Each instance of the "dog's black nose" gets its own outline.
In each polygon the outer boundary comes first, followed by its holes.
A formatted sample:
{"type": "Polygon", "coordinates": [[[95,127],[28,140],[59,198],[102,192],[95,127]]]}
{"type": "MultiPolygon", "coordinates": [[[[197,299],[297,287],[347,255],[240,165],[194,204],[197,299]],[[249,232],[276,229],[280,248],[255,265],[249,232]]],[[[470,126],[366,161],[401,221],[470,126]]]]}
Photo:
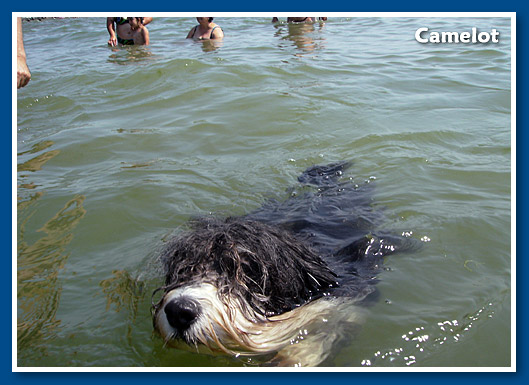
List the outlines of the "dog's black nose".
{"type": "Polygon", "coordinates": [[[183,297],[181,298],[173,299],[165,305],[164,310],[168,321],[171,326],[181,332],[187,330],[200,314],[200,307],[197,302],[188,298],[183,297]]]}

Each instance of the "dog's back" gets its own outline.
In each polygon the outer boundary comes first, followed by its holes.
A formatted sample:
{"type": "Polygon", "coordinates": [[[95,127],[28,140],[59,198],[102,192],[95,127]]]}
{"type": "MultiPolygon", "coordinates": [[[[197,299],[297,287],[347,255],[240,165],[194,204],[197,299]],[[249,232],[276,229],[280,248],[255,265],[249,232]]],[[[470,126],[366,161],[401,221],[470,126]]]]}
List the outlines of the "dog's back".
{"type": "Polygon", "coordinates": [[[411,247],[405,238],[388,233],[381,232],[378,227],[384,220],[383,210],[372,206],[373,200],[374,184],[370,179],[357,184],[350,178],[345,176],[345,172],[353,163],[343,161],[326,165],[315,165],[305,170],[298,178],[300,185],[291,190],[291,196],[284,201],[272,200],[265,203],[261,208],[247,216],[247,218],[278,226],[291,232],[307,242],[319,252],[332,270],[339,273],[338,278],[340,285],[332,294],[341,296],[364,297],[374,290],[375,278],[381,267],[384,255],[411,247]]]}

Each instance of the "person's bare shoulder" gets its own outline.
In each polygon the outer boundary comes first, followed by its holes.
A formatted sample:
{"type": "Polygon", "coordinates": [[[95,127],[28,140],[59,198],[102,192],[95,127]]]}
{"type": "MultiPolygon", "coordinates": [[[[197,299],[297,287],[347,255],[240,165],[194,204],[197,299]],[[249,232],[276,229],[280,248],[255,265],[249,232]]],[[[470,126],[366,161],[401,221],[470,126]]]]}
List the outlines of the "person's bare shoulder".
{"type": "Polygon", "coordinates": [[[215,29],[213,31],[211,37],[214,39],[219,39],[224,37],[224,35],[223,31],[221,27],[217,25],[215,29]]]}

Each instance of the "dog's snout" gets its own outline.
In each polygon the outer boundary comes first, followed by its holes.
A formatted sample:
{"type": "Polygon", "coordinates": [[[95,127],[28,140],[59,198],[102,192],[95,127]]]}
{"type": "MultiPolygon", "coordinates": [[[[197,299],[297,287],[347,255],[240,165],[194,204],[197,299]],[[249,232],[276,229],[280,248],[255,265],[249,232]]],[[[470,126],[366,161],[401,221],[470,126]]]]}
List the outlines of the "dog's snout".
{"type": "Polygon", "coordinates": [[[168,321],[171,326],[181,332],[187,330],[200,314],[200,306],[195,300],[183,297],[182,298],[174,299],[170,301],[165,305],[164,310],[168,321]]]}

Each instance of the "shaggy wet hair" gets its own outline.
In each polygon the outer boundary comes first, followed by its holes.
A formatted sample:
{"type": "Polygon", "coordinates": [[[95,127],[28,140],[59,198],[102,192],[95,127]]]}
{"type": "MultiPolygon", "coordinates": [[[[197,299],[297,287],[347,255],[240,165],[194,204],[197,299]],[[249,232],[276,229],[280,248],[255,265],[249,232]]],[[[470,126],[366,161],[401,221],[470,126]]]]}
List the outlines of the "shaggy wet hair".
{"type": "Polygon", "coordinates": [[[336,342],[342,334],[338,329],[358,322],[361,312],[356,306],[375,292],[374,285],[384,256],[402,246],[401,240],[392,236],[376,234],[372,231],[381,220],[380,212],[373,209],[370,184],[357,185],[350,179],[342,180],[343,171],[351,165],[347,162],[309,167],[298,179],[299,185],[290,190],[290,198],[285,200],[269,199],[260,209],[241,217],[218,218],[212,217],[191,220],[188,228],[169,241],[160,257],[164,269],[165,284],[152,294],[162,292],[162,298],[153,307],[153,324],[167,345],[215,354],[224,353],[236,356],[275,355],[273,361],[282,365],[318,365],[327,356],[330,345],[336,342]],[[336,327],[326,324],[327,330],[319,332],[317,325],[332,319],[336,327]],[[303,343],[297,344],[300,330],[304,330],[303,343]]]}
{"type": "Polygon", "coordinates": [[[213,218],[206,218],[193,221],[191,226],[192,230],[178,237],[167,246],[164,257],[166,264],[166,291],[180,286],[201,283],[209,283],[218,288],[220,298],[236,298],[250,306],[258,315],[269,316],[281,314],[321,296],[324,291],[337,286],[336,276],[313,249],[285,230],[262,223],[238,218],[217,219],[213,218]]]}

